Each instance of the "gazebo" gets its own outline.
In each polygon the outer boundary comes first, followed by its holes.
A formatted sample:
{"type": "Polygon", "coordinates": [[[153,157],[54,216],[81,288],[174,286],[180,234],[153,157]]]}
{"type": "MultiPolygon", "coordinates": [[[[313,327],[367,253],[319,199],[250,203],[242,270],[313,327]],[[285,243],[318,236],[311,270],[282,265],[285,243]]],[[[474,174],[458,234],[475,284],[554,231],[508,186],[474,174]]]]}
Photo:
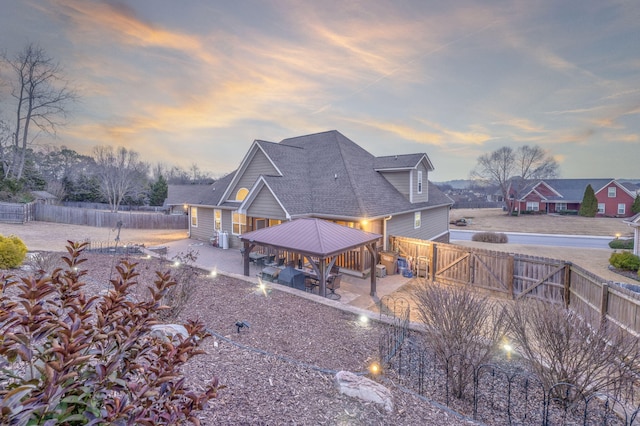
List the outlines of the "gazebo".
{"type": "Polygon", "coordinates": [[[370,278],[371,286],[370,295],[376,297],[376,280],[375,265],[378,259],[378,253],[377,242],[383,235],[363,231],[315,218],[302,218],[243,234],[239,238],[244,244],[243,260],[244,264],[244,276],[250,276],[250,253],[257,246],[262,246],[279,250],[286,250],[308,258],[314,271],[319,278],[319,294],[326,297],[326,283],[329,271],[335,263],[337,256],[350,250],[364,246],[371,254],[373,262],[370,278]],[[312,256],[320,260],[318,264],[311,261],[312,256]]]}

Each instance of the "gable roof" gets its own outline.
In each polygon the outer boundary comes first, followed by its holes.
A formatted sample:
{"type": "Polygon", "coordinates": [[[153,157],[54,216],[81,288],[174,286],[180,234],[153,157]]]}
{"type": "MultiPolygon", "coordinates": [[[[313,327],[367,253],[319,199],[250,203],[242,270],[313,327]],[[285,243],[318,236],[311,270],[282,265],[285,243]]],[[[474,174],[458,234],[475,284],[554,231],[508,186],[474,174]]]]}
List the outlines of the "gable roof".
{"type": "Polygon", "coordinates": [[[434,170],[433,165],[426,154],[422,153],[423,154],[409,154],[388,156],[376,157],[374,163],[374,168],[379,171],[409,170],[417,168],[420,162],[425,161],[427,169],[430,171],[434,170]]]}
{"type": "Polygon", "coordinates": [[[278,143],[255,139],[238,169],[215,182],[213,193],[198,195],[196,204],[240,209],[245,212],[253,197],[266,187],[277,201],[289,218],[313,216],[337,219],[364,218],[377,218],[399,213],[416,211],[435,206],[449,205],[454,202],[438,188],[427,181],[429,202],[411,203],[376,169],[394,165],[395,170],[416,168],[423,161],[430,170],[434,169],[426,154],[415,154],[399,155],[397,164],[394,156],[375,157],[339,132],[333,130],[325,132],[285,139],[278,143]],[[254,183],[244,203],[229,201],[230,194],[258,152],[262,153],[273,167],[274,173],[261,175],[254,183]]]}
{"type": "Polygon", "coordinates": [[[614,184],[615,186],[620,188],[625,192],[631,197],[635,197],[636,195],[636,185],[630,182],[622,182],[612,179],[607,184],[603,185],[600,189],[596,190],[595,191],[596,194],[601,191],[605,189],[605,187],[609,187],[610,184],[614,184]]]}
{"type": "Polygon", "coordinates": [[[551,196],[544,196],[540,194],[543,199],[548,201],[565,202],[582,202],[584,196],[584,192],[587,186],[591,185],[595,193],[613,180],[611,179],[544,179],[544,180],[533,183],[525,188],[522,193],[520,200],[524,200],[527,195],[534,191],[536,187],[542,183],[558,195],[551,196]]]}

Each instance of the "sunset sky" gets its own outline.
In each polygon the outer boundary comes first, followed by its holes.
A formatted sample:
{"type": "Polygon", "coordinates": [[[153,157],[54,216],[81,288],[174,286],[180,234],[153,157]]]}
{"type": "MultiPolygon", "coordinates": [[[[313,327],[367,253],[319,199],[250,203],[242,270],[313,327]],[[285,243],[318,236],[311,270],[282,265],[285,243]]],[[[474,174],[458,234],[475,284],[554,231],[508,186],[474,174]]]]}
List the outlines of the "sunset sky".
{"type": "MultiPolygon", "coordinates": [[[[81,0],[0,0],[0,48],[13,58],[27,43],[37,43],[62,65],[68,78],[81,97],[55,141],[40,135],[37,143],[64,145],[88,155],[96,145],[126,146],[140,153],[146,161],[188,168],[193,163],[217,177],[236,168],[255,138],[277,142],[285,138],[336,129],[374,155],[426,152],[436,168],[429,178],[434,181],[467,178],[479,155],[504,146],[540,145],[558,159],[562,178],[640,178],[640,0],[444,1],[338,1],[148,0],[113,2],[81,0]]],[[[6,68],[0,88],[0,115],[9,122],[13,115],[6,68]]]]}

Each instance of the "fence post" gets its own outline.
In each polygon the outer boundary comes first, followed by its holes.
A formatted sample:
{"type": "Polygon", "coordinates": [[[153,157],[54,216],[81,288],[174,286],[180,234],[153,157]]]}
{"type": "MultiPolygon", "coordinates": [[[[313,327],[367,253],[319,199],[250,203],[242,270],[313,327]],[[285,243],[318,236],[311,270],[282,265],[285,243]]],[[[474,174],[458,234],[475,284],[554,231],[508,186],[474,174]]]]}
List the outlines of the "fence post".
{"type": "Polygon", "coordinates": [[[508,289],[511,299],[515,299],[514,288],[515,263],[515,257],[513,254],[509,254],[508,258],[507,273],[508,285],[508,289]]]}
{"type": "Polygon", "coordinates": [[[600,306],[600,324],[602,327],[606,321],[608,302],[609,284],[607,283],[602,283],[601,308],[600,306]]]}
{"type": "Polygon", "coordinates": [[[564,269],[564,300],[565,308],[568,308],[570,305],[570,298],[571,276],[571,272],[572,262],[565,262],[564,269]]]}
{"type": "Polygon", "coordinates": [[[434,242],[431,247],[431,251],[429,272],[430,278],[431,281],[435,281],[436,276],[437,258],[437,243],[434,242]]]}

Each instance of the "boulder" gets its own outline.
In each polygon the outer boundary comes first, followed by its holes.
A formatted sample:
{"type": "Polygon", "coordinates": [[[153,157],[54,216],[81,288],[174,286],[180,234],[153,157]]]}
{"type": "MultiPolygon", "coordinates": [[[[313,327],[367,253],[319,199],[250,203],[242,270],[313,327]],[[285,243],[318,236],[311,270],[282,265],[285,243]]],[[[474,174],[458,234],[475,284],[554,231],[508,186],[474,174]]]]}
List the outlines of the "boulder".
{"type": "Polygon", "coordinates": [[[181,336],[184,339],[188,338],[189,334],[184,326],[179,324],[157,324],[152,326],[151,327],[151,335],[157,337],[170,340],[174,340],[177,336],[181,336]]]}
{"type": "Polygon", "coordinates": [[[357,375],[353,373],[345,371],[339,371],[335,377],[336,385],[340,393],[353,397],[358,398],[364,401],[373,402],[384,406],[385,410],[392,411],[393,409],[392,395],[389,389],[374,381],[366,377],[357,375]]]}

